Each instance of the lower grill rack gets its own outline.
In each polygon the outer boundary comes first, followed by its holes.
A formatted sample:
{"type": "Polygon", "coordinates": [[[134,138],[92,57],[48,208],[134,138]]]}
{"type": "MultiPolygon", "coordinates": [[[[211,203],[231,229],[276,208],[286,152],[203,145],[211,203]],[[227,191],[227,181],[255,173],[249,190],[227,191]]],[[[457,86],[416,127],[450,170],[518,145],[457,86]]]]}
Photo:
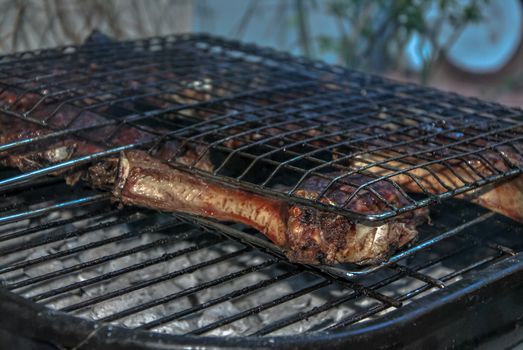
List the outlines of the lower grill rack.
{"type": "MultiPolygon", "coordinates": [[[[247,228],[237,224],[227,224],[179,215],[165,214],[130,208],[120,208],[110,202],[107,196],[86,188],[68,187],[56,178],[43,178],[37,183],[27,183],[3,192],[0,210],[0,290],[18,295],[33,303],[106,325],[116,325],[138,330],[160,333],[199,336],[232,336],[236,337],[323,334],[346,331],[363,322],[390,317],[403,308],[415,305],[423,307],[425,298],[495,264],[511,258],[523,249],[523,229],[505,218],[458,200],[435,206],[431,211],[433,222],[422,227],[419,242],[379,267],[356,269],[352,266],[329,267],[289,264],[271,243],[247,228]]],[[[13,171],[5,170],[0,178],[12,177],[13,171]]]]}

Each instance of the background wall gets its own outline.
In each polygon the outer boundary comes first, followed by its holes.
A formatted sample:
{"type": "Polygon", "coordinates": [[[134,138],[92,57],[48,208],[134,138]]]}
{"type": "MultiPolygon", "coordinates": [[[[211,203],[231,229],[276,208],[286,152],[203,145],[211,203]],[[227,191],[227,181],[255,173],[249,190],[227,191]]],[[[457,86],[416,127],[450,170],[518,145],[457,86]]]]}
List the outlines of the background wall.
{"type": "Polygon", "coordinates": [[[191,31],[193,21],[192,4],[191,0],[41,0],[0,0],[0,52],[5,53],[73,43],[81,43],[93,29],[98,29],[118,38],[131,38],[191,31]]]}

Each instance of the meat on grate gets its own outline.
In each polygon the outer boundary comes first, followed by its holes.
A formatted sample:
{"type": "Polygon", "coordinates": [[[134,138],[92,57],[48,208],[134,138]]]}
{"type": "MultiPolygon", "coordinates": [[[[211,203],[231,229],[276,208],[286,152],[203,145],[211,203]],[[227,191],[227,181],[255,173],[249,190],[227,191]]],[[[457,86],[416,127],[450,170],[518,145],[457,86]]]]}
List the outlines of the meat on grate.
{"type": "MultiPolygon", "coordinates": [[[[291,260],[310,264],[321,263],[330,264],[347,262],[360,263],[372,263],[385,259],[397,248],[403,246],[416,237],[416,226],[425,220],[428,214],[427,209],[420,209],[396,217],[394,221],[383,223],[377,226],[369,226],[357,223],[344,216],[256,194],[203,178],[185,170],[176,169],[162,161],[176,157],[177,163],[190,164],[202,154],[198,148],[185,145],[181,151],[176,141],[167,141],[152,154],[137,150],[126,151],[115,157],[109,157],[89,166],[60,172],[54,175],[64,176],[70,185],[82,179],[94,187],[111,190],[116,200],[128,205],[135,205],[164,211],[183,212],[229,221],[240,222],[257,229],[283,249],[291,260]]],[[[111,143],[116,146],[149,141],[156,137],[155,133],[129,125],[119,126],[107,126],[84,133],[84,138],[68,137],[57,142],[52,141],[5,155],[0,161],[5,165],[29,171],[84,155],[104,150],[103,141],[111,134],[111,143]]],[[[5,116],[0,116],[0,144],[46,134],[50,130],[39,125],[5,116]]],[[[106,122],[102,117],[93,113],[78,110],[73,106],[63,106],[53,120],[53,128],[69,127],[74,128],[106,122]]],[[[329,189],[324,197],[325,204],[342,204],[356,190],[355,186],[342,181],[329,189]]],[[[350,203],[354,210],[366,213],[374,213],[382,211],[385,205],[368,192],[364,192],[350,203]]],[[[390,182],[379,181],[371,187],[391,203],[401,208],[406,200],[390,182]]],[[[313,177],[303,183],[296,194],[306,198],[316,198],[326,187],[329,181],[313,177]]],[[[195,166],[202,170],[211,170],[212,165],[208,157],[204,156],[195,166]]],[[[32,114],[33,118],[45,118],[55,106],[47,106],[32,114]]],[[[356,174],[350,178],[351,183],[363,183],[369,180],[363,175],[356,174]]],[[[4,101],[10,97],[4,92],[1,97],[4,101]]],[[[32,101],[21,101],[22,105],[32,101]]]]}

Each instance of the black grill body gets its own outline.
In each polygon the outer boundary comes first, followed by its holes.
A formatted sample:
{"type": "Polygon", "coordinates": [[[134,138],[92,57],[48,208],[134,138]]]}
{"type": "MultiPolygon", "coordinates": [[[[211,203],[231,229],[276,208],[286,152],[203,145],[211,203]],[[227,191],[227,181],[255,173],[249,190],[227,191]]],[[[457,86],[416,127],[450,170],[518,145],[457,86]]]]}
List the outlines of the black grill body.
{"type": "Polygon", "coordinates": [[[20,349],[59,349],[63,348],[94,349],[138,349],[219,348],[316,349],[323,346],[332,349],[345,349],[349,347],[396,349],[443,348],[482,348],[487,349],[512,348],[522,343],[523,337],[521,330],[523,306],[521,300],[523,289],[523,263],[521,254],[490,267],[485,271],[437,293],[423,300],[423,306],[413,305],[397,311],[385,318],[355,328],[349,331],[329,335],[274,338],[210,338],[170,336],[130,330],[118,327],[102,326],[61,313],[57,313],[36,305],[5,291],[0,291],[1,325],[0,342],[6,349],[18,343],[20,349]]]}
{"type": "MultiPolygon", "coordinates": [[[[289,263],[276,247],[248,227],[177,214],[164,214],[133,208],[119,208],[108,194],[79,185],[68,187],[58,178],[45,175],[57,169],[24,174],[0,168],[0,345],[32,349],[120,349],[217,348],[344,349],[351,346],[364,348],[509,347],[522,342],[523,288],[523,227],[509,219],[456,199],[436,203],[473,187],[519,174],[521,168],[507,160],[504,170],[471,179],[443,193],[412,199],[411,205],[367,216],[341,207],[328,209],[366,221],[380,220],[431,203],[432,223],[421,226],[419,241],[379,266],[309,266],[289,263]],[[167,310],[150,318],[137,316],[159,307],[167,310]],[[160,285],[174,282],[159,295],[152,291],[160,285]],[[211,334],[219,329],[232,329],[230,336],[211,334]],[[216,312],[216,306],[231,303],[232,309],[216,312]],[[163,328],[176,322],[187,324],[186,328],[163,328]]],[[[406,85],[248,45],[199,34],[120,43],[95,38],[90,44],[3,57],[0,64],[17,68],[0,73],[1,92],[17,91],[19,99],[34,93],[42,95],[29,110],[17,110],[15,104],[2,107],[0,113],[52,128],[53,113],[46,124],[34,117],[41,105],[73,106],[79,111],[93,110],[110,115],[111,123],[141,126],[150,119],[176,131],[170,136],[194,143],[202,136],[194,133],[194,112],[222,115],[222,104],[246,108],[205,125],[236,135],[238,123],[255,123],[242,132],[262,132],[263,127],[252,120],[253,109],[264,110],[257,116],[289,127],[292,132],[273,129],[288,146],[297,132],[285,116],[305,121],[306,127],[319,126],[318,114],[332,114],[327,123],[337,121],[339,109],[355,116],[342,132],[374,133],[376,127],[384,133],[410,138],[402,141],[393,138],[389,147],[412,141],[412,137],[397,130],[424,129],[453,138],[456,132],[466,134],[465,141],[451,147],[433,144],[423,135],[421,146],[429,153],[444,146],[450,161],[472,155],[488,166],[488,154],[508,148],[521,152],[521,111],[413,85],[406,85]],[[123,69],[145,68],[145,77],[134,76],[142,90],[126,94],[103,74],[70,75],[57,69],[57,62],[73,72],[85,67],[70,57],[105,61],[123,56],[123,69]],[[185,82],[164,75],[164,81],[146,80],[149,71],[142,65],[152,63],[178,71],[193,65],[195,75],[185,82]],[[463,121],[450,131],[441,127],[450,117],[463,121]],[[481,128],[480,139],[495,143],[491,149],[473,141],[481,128]],[[350,106],[334,106],[336,99],[325,102],[324,97],[340,95],[340,104],[349,101],[350,106]],[[294,110],[280,109],[282,96],[291,100],[294,110]],[[161,57],[176,58],[178,48],[182,59],[172,67],[161,57]],[[208,95],[205,102],[190,100],[194,93],[208,95]],[[234,73],[221,80],[219,70],[225,67],[234,73]],[[414,106],[419,114],[407,115],[400,109],[414,106]],[[217,95],[205,88],[211,75],[217,95]],[[264,72],[265,80],[252,79],[249,74],[264,72]],[[68,102],[56,105],[57,96],[68,102]],[[164,94],[169,89],[175,96],[164,94]]],[[[244,158],[238,174],[198,174],[268,195],[326,209],[319,201],[302,200],[267,186],[276,168],[307,175],[312,163],[345,171],[343,161],[335,161],[331,154],[318,156],[317,135],[309,135],[307,147],[298,154],[291,149],[286,152],[301,161],[288,168],[289,160],[271,157],[286,146],[265,141],[241,154],[216,140],[213,147],[232,157],[244,158]],[[264,173],[265,179],[242,176],[259,161],[272,170],[264,173]]],[[[422,151],[412,167],[431,167],[422,151]]],[[[0,145],[0,151],[10,152],[21,145],[0,145]]],[[[336,160],[350,155],[337,147],[336,160]]],[[[391,165],[384,167],[389,175],[400,170],[391,165]]],[[[68,129],[55,128],[54,133],[70,133],[68,129]]],[[[370,166],[384,166],[383,160],[370,166]]]]}

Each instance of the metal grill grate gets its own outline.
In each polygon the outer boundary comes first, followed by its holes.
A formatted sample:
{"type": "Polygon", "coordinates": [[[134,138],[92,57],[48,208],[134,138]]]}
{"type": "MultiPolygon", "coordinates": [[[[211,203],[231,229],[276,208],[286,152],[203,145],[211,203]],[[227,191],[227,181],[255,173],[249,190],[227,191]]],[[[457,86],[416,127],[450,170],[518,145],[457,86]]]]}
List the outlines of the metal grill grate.
{"type": "MultiPolygon", "coordinates": [[[[54,178],[43,177],[39,183],[20,185],[3,194],[0,221],[0,277],[3,287],[34,302],[78,316],[128,327],[172,334],[256,336],[321,332],[347,329],[359,322],[380,317],[415,300],[423,306],[421,298],[523,250],[523,231],[509,220],[470,205],[453,201],[446,205],[435,205],[433,212],[434,224],[420,227],[421,245],[415,252],[396,256],[390,264],[359,279],[354,274],[350,280],[333,268],[289,264],[263,239],[241,241],[244,235],[253,236],[252,229],[233,224],[227,225],[201,219],[156,213],[132,208],[119,209],[110,204],[106,195],[80,187],[71,188],[54,178]]],[[[5,177],[14,175],[12,170],[5,170],[0,174],[5,177]]]]}
{"type": "Polygon", "coordinates": [[[0,111],[6,116],[36,123],[41,126],[39,134],[0,146],[0,152],[70,135],[98,143],[105,150],[0,181],[3,188],[130,148],[142,148],[157,155],[168,142],[176,142],[181,150],[188,148],[197,149],[197,155],[190,165],[174,156],[164,159],[176,167],[187,168],[200,175],[257,192],[340,213],[365,221],[382,220],[495,181],[519,174],[523,171],[523,124],[521,111],[413,85],[399,84],[384,79],[285,55],[269,50],[202,35],[183,35],[134,41],[95,43],[17,54],[0,58],[0,111]],[[350,195],[341,202],[333,202],[328,194],[339,186],[350,189],[350,195]],[[314,193],[303,191],[304,183],[311,179],[323,179],[325,185],[314,193]],[[370,196],[377,204],[375,209],[364,211],[356,204],[362,196],[370,196]],[[395,191],[393,202],[375,186],[385,182],[390,183],[395,191]]]}

